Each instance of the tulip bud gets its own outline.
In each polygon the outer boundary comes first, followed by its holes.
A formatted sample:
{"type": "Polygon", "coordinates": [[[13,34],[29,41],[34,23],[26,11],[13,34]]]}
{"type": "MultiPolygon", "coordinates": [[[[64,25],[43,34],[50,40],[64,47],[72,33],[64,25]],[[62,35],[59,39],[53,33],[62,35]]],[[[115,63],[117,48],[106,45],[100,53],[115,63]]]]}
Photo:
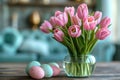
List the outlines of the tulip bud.
{"type": "Polygon", "coordinates": [[[96,24],[95,20],[93,16],[91,16],[83,20],[83,26],[85,30],[94,30],[96,26],[96,24]]]}
{"type": "Polygon", "coordinates": [[[111,21],[109,17],[105,17],[105,18],[101,20],[100,25],[101,28],[106,28],[110,25],[111,21]]]}
{"type": "Polygon", "coordinates": [[[65,7],[64,12],[68,13],[71,17],[74,16],[75,10],[75,8],[73,7],[65,7]]]}
{"type": "Polygon", "coordinates": [[[63,40],[64,34],[61,30],[57,29],[55,29],[54,32],[54,37],[57,41],[62,42],[63,40]]]}
{"type": "Polygon", "coordinates": [[[83,3],[84,4],[80,4],[78,7],[77,12],[79,18],[83,20],[84,18],[88,17],[88,9],[87,4],[83,3]]]}
{"type": "Polygon", "coordinates": [[[74,17],[73,15],[71,20],[72,24],[81,26],[81,21],[76,14],[74,17]]]}
{"type": "Polygon", "coordinates": [[[97,24],[99,24],[101,20],[102,16],[102,12],[98,11],[96,11],[94,15],[95,20],[97,24]]]}
{"type": "Polygon", "coordinates": [[[56,27],[55,17],[54,16],[50,18],[50,22],[54,28],[55,25],[56,27]]]}
{"type": "Polygon", "coordinates": [[[96,34],[96,38],[100,40],[102,40],[106,38],[106,37],[110,35],[111,32],[106,28],[102,28],[99,30],[98,31],[96,34]]]}
{"type": "Polygon", "coordinates": [[[68,17],[66,13],[65,12],[55,17],[54,20],[57,26],[65,26],[66,25],[68,21],[68,17]]]}
{"type": "Polygon", "coordinates": [[[56,11],[55,14],[55,16],[57,16],[63,13],[64,12],[58,11],[56,11]]]}
{"type": "Polygon", "coordinates": [[[40,27],[41,31],[45,32],[46,33],[50,33],[50,30],[52,30],[52,26],[48,21],[44,21],[44,22],[40,27]]]}

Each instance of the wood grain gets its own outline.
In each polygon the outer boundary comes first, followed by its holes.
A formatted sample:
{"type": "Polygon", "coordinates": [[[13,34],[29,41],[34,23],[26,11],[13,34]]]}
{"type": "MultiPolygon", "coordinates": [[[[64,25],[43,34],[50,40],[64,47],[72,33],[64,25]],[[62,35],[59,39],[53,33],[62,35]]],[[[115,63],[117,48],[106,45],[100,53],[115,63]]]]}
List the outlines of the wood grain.
{"type": "MultiPolygon", "coordinates": [[[[60,75],[55,77],[41,79],[44,80],[120,80],[120,62],[111,62],[109,63],[98,63],[96,64],[96,68],[92,76],[87,78],[70,78],[66,76],[63,70],[61,72],[61,74],[60,75]]],[[[35,80],[30,77],[26,75],[28,74],[25,73],[25,68],[27,64],[28,63],[0,63],[0,80],[35,80]]],[[[62,69],[62,66],[61,68],[62,69]]]]}

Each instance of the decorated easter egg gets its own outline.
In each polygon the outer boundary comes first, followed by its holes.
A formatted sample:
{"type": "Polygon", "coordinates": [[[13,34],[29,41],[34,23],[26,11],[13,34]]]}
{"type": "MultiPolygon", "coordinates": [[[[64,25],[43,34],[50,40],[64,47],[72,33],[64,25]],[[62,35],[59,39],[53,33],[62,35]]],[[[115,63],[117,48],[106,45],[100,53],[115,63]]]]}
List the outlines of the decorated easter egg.
{"type": "Polygon", "coordinates": [[[53,70],[51,66],[47,64],[45,64],[41,65],[41,66],[45,72],[45,77],[52,77],[53,73],[53,70]]]}
{"type": "Polygon", "coordinates": [[[55,76],[59,75],[61,71],[60,68],[59,68],[56,66],[51,66],[53,70],[53,76],[55,76]]]}
{"type": "Polygon", "coordinates": [[[39,66],[34,66],[30,68],[29,73],[30,76],[35,79],[42,79],[45,75],[45,73],[43,69],[39,66]]]}
{"type": "Polygon", "coordinates": [[[32,66],[40,66],[41,64],[37,61],[33,61],[29,63],[26,67],[25,71],[29,76],[29,71],[32,66]]]}
{"type": "Polygon", "coordinates": [[[53,62],[51,63],[48,64],[52,66],[57,66],[59,69],[59,65],[55,62],[53,62]]]}

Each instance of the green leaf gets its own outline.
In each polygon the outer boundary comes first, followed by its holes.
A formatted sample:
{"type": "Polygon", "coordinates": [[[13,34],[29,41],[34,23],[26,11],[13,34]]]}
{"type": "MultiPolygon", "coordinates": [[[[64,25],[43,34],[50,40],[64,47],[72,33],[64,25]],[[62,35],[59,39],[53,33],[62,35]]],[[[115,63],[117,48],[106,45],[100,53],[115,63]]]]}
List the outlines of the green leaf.
{"type": "Polygon", "coordinates": [[[88,46],[88,51],[87,49],[88,52],[92,51],[92,50],[97,42],[99,40],[95,39],[91,41],[88,46]]]}
{"type": "Polygon", "coordinates": [[[85,43],[84,38],[82,35],[78,38],[78,42],[80,43],[81,47],[83,47],[85,43]]]}
{"type": "Polygon", "coordinates": [[[68,15],[68,23],[66,24],[67,28],[70,26],[71,26],[71,18],[69,14],[68,15]]]}
{"type": "Polygon", "coordinates": [[[112,24],[111,24],[107,27],[109,28],[112,24]]]}

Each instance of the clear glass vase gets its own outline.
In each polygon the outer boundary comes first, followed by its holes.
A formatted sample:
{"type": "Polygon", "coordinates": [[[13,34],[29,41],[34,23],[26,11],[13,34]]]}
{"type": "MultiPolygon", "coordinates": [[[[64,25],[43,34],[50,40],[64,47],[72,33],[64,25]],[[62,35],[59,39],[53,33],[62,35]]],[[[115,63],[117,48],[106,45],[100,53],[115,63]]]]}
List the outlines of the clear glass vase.
{"type": "Polygon", "coordinates": [[[77,57],[73,56],[66,56],[63,62],[63,68],[68,77],[87,77],[91,76],[94,70],[96,61],[95,57],[92,55],[82,55],[78,57],[77,55],[77,57]]]}

